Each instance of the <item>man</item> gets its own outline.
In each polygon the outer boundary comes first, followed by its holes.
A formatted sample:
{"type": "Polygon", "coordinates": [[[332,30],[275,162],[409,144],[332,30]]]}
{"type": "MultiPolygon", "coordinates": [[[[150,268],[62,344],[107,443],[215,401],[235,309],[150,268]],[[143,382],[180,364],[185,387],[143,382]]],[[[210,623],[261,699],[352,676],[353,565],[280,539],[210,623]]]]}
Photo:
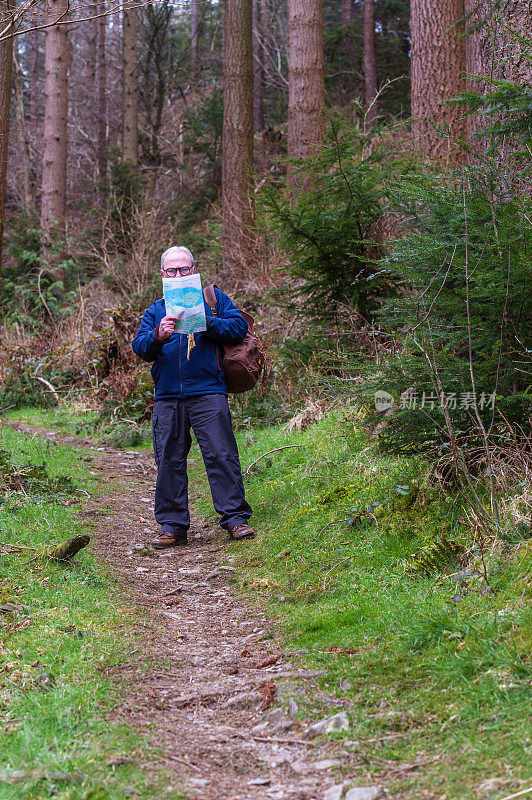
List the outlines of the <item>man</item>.
{"type": "MultiPolygon", "coordinates": [[[[191,444],[190,427],[194,432],[203,456],[215,509],[220,515],[220,525],[228,531],[233,539],[245,539],[254,537],[254,532],[247,522],[253,512],[245,498],[237,445],[233,432],[225,382],[222,356],[224,343],[236,344],[242,341],[247,332],[247,322],[227,295],[215,288],[217,300],[217,317],[205,302],[207,332],[194,334],[195,346],[191,349],[187,347],[187,335],[173,332],[179,317],[166,315],[164,299],[157,300],[144,313],[140,327],[132,343],[133,350],[142,359],[153,364],[151,372],[155,385],[155,402],[153,412],[153,443],[158,472],[155,495],[155,516],[162,530],[151,543],[157,549],[186,544],[189,525],[187,459],[191,444]]],[[[161,257],[161,277],[171,277],[190,275],[196,272],[191,252],[183,246],[168,248],[161,257]]]]}

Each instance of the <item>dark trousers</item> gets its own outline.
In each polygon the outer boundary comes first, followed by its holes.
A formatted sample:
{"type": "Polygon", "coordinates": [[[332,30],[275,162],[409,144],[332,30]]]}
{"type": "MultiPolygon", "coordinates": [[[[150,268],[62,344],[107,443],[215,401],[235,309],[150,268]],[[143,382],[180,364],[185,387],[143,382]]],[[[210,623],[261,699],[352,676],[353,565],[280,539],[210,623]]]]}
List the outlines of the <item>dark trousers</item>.
{"type": "Polygon", "coordinates": [[[220,525],[226,529],[247,521],[253,512],[246,501],[237,446],[233,431],[227,397],[220,393],[187,398],[155,401],[153,412],[153,439],[155,459],[158,469],[155,496],[155,518],[164,531],[188,530],[190,523],[188,504],[187,458],[191,445],[190,428],[194,432],[202,453],[215,509],[220,516],[220,525]]]}

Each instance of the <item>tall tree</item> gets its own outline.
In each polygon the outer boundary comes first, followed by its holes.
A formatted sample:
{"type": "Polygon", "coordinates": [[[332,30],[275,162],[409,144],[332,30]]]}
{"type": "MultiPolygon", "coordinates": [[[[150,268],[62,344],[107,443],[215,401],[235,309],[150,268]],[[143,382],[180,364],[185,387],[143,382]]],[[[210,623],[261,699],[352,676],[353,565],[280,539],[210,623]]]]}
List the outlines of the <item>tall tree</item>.
{"type": "Polygon", "coordinates": [[[20,167],[22,178],[22,185],[23,199],[25,208],[29,210],[32,206],[32,196],[31,163],[27,132],[25,115],[23,91],[23,81],[22,72],[17,55],[17,46],[15,45],[13,57],[15,99],[15,112],[17,127],[18,148],[20,159],[20,167]]]}
{"type": "Polygon", "coordinates": [[[30,66],[30,122],[34,136],[37,128],[39,95],[39,33],[36,29],[29,34],[31,55],[30,66]]]}
{"type": "Polygon", "coordinates": [[[123,120],[122,143],[122,157],[124,161],[129,163],[135,168],[138,163],[138,74],[137,51],[137,10],[124,4],[123,11],[123,120]]]}
{"type": "Polygon", "coordinates": [[[365,102],[368,120],[373,121],[377,115],[377,107],[374,101],[377,93],[377,76],[376,67],[375,34],[374,0],[364,0],[364,23],[363,66],[365,86],[365,102]]]}
{"type": "Polygon", "coordinates": [[[98,124],[97,131],[97,175],[100,183],[103,188],[107,181],[107,74],[106,51],[107,25],[107,18],[104,14],[106,7],[106,0],[101,0],[98,6],[99,10],[97,37],[97,120],[98,124]]]}
{"type": "MultiPolygon", "coordinates": [[[[89,137],[94,150],[91,154],[91,157],[96,150],[97,138],[97,114],[95,114],[95,108],[94,103],[97,96],[97,59],[98,19],[96,16],[84,23],[85,35],[86,39],[85,43],[86,65],[86,97],[88,101],[85,110],[85,124],[86,132],[89,137]]],[[[97,166],[96,159],[91,158],[92,165],[93,178],[97,178],[97,166]]],[[[97,4],[90,7],[90,13],[97,14],[98,10],[97,4]]]]}
{"type": "Polygon", "coordinates": [[[288,127],[288,155],[292,158],[307,158],[315,152],[323,138],[325,126],[325,98],[322,0],[289,0],[288,5],[289,66],[288,127]]]}
{"type": "Polygon", "coordinates": [[[222,209],[223,225],[222,242],[224,266],[236,274],[245,275],[255,259],[255,241],[252,181],[251,171],[253,166],[253,68],[252,45],[252,0],[224,0],[223,48],[224,52],[224,101],[222,167],[222,209]]]}
{"type": "Polygon", "coordinates": [[[67,138],[68,87],[67,72],[67,26],[57,23],[65,20],[69,7],[69,0],[48,0],[46,19],[48,25],[45,38],[44,139],[42,174],[41,229],[43,239],[43,255],[49,257],[49,238],[54,233],[61,241],[65,236],[66,213],[67,138]]]}
{"type": "Polygon", "coordinates": [[[264,130],[264,79],[262,57],[260,15],[260,0],[253,0],[253,56],[254,78],[253,98],[254,114],[254,129],[255,133],[259,133],[264,130]]]}
{"type": "MultiPolygon", "coordinates": [[[[0,271],[2,262],[2,252],[5,206],[7,163],[7,155],[9,135],[10,111],[12,84],[13,42],[12,38],[7,38],[0,42],[0,271]]],[[[14,6],[13,0],[0,0],[0,20],[8,21],[12,13],[14,6]]]]}
{"type": "Polygon", "coordinates": [[[191,44],[191,61],[194,75],[197,75],[199,64],[199,27],[200,17],[199,0],[191,0],[190,5],[190,22],[191,44]]]}
{"type": "Polygon", "coordinates": [[[446,101],[456,96],[465,89],[464,75],[465,67],[465,46],[458,23],[463,16],[463,0],[411,0],[411,29],[412,47],[411,70],[411,108],[413,119],[413,134],[424,153],[431,157],[444,157],[449,155],[449,140],[435,130],[434,125],[450,129],[453,137],[463,132],[462,112],[458,107],[449,105],[446,101]]]}
{"type": "Polygon", "coordinates": [[[346,27],[350,24],[352,16],[352,0],[342,0],[341,15],[342,13],[342,26],[346,27]]]}

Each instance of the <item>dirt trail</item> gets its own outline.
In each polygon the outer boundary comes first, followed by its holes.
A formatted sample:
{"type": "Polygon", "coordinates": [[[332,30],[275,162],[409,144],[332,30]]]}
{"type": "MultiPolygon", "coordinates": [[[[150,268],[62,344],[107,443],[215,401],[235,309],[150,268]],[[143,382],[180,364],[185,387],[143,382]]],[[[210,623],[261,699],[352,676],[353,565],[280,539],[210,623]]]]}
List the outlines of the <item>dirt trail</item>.
{"type": "MultiPolygon", "coordinates": [[[[315,684],[318,676],[287,656],[271,621],[237,597],[230,585],[232,569],[218,564],[218,555],[226,544],[226,536],[193,518],[188,546],[147,555],[135,548],[145,547],[156,530],[152,510],[155,470],[151,453],[128,452],[99,447],[94,443],[32,428],[20,422],[11,427],[61,443],[90,447],[99,451],[92,468],[100,475],[103,488],[112,480],[120,483],[120,492],[107,485],[107,492],[90,498],[80,516],[94,524],[91,547],[115,569],[125,602],[149,615],[148,626],[133,615],[131,625],[141,627],[139,652],[132,651],[130,661],[117,667],[127,692],[126,704],[116,713],[137,729],[153,728],[164,753],[163,761],[146,752],[147,769],[163,766],[177,777],[173,785],[206,800],[323,800],[328,789],[348,778],[364,786],[364,770],[353,749],[342,749],[341,743],[303,738],[310,722],[291,718],[296,712],[297,696],[312,698],[319,693],[315,684]],[[260,666],[272,654],[281,656],[274,665],[260,666]]],[[[337,699],[326,708],[320,699],[324,717],[342,711],[342,701],[337,699]]]]}

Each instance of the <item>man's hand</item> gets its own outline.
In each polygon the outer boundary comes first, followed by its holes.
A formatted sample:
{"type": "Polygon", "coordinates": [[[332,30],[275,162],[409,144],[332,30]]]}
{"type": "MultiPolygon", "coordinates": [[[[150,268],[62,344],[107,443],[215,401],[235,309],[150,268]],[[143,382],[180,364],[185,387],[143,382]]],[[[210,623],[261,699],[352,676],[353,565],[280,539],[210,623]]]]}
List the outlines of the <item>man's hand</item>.
{"type": "Polygon", "coordinates": [[[159,325],[159,339],[162,341],[168,341],[175,330],[175,325],[180,317],[176,316],[165,316],[161,321],[159,325]]]}

